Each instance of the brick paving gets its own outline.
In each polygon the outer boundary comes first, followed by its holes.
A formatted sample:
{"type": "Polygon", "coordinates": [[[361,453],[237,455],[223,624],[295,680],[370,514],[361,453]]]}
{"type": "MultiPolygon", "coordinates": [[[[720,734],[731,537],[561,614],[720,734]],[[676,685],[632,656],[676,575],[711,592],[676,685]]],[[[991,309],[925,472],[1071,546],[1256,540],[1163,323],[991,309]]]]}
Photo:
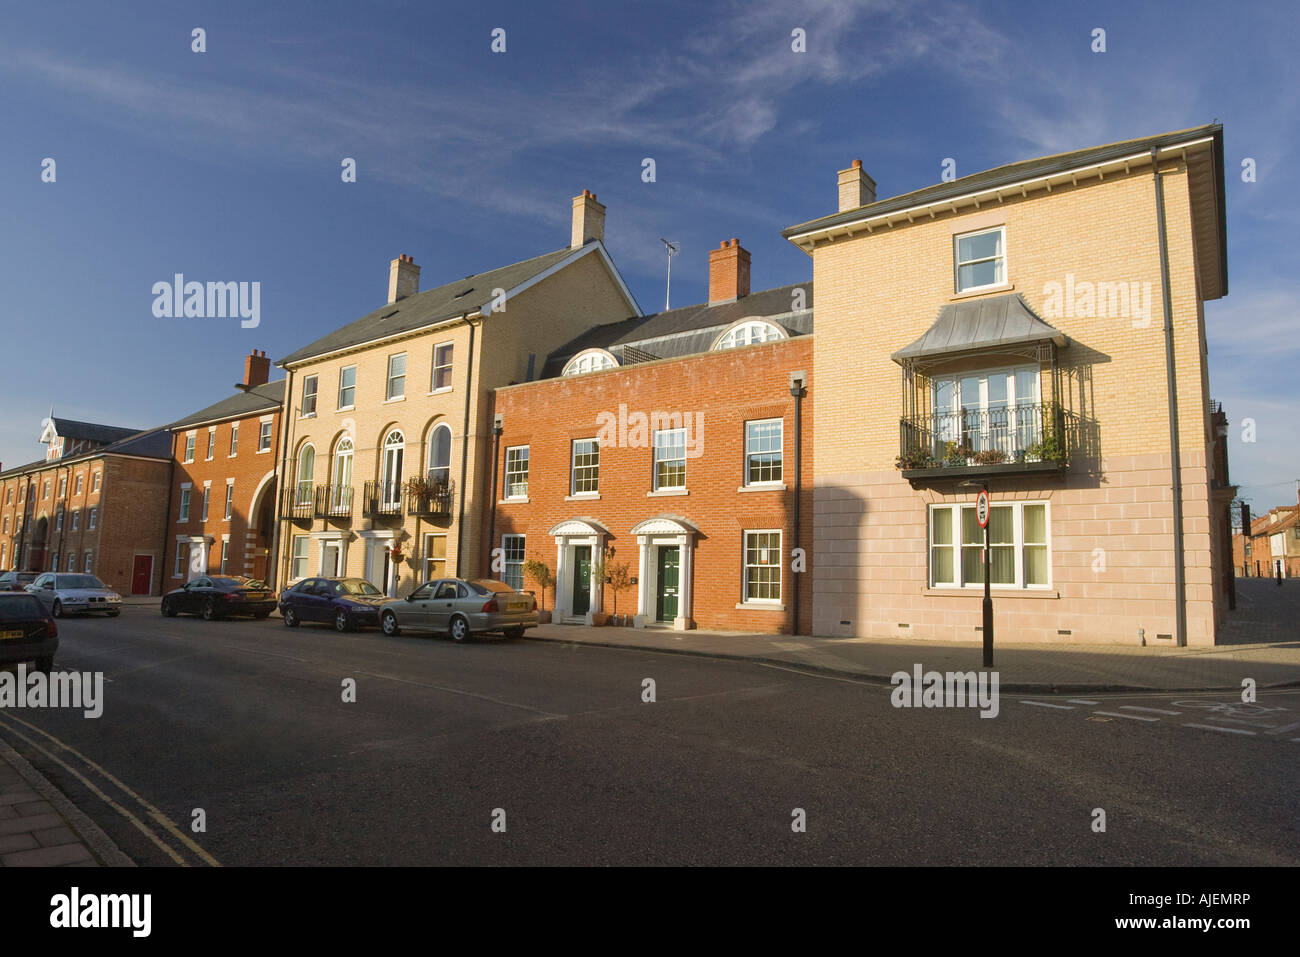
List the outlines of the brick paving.
{"type": "MultiPolygon", "coordinates": [[[[90,848],[90,840],[81,830],[93,828],[59,793],[8,746],[0,742],[0,867],[101,866],[102,862],[90,848]]],[[[105,840],[102,835],[96,835],[100,844],[105,840]]]]}

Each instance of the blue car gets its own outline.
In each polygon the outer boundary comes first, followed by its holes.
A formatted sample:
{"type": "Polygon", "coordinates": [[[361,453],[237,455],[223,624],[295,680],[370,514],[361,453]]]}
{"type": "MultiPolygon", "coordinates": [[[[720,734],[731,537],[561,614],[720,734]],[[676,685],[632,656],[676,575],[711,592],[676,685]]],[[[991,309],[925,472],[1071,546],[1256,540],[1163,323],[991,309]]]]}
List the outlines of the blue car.
{"type": "Polygon", "coordinates": [[[332,622],[337,631],[344,632],[363,627],[376,627],[379,623],[379,607],[389,600],[368,580],[357,578],[306,578],[282,592],[279,599],[278,607],[286,627],[296,627],[303,622],[332,622]]]}

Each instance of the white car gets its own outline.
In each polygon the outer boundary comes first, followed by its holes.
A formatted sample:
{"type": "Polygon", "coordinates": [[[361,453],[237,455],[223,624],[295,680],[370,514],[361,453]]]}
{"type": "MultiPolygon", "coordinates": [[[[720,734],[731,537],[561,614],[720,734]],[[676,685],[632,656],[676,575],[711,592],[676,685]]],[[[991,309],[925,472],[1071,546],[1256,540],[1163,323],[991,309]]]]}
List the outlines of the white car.
{"type": "Polygon", "coordinates": [[[65,574],[51,572],[42,574],[25,590],[39,599],[56,619],[66,614],[103,613],[113,618],[121,613],[122,598],[94,575],[69,573],[65,574]]]}

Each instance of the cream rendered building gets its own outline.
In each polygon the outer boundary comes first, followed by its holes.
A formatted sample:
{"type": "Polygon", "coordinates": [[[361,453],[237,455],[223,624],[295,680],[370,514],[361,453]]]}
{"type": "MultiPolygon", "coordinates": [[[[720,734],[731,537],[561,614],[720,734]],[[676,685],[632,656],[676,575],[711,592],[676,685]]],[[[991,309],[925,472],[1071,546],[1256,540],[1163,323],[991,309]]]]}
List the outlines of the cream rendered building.
{"type": "Polygon", "coordinates": [[[998,640],[1212,644],[1226,607],[1224,585],[1231,562],[1225,516],[1233,492],[1215,458],[1218,430],[1212,427],[1203,303],[1227,294],[1222,129],[1213,125],[1013,164],[880,201],[859,162],[839,174],[839,212],[784,231],[813,258],[818,311],[815,362],[818,386],[815,497],[814,634],[969,640],[980,637],[984,539],[974,507],[979,484],[988,483],[995,629],[998,640]]]}
{"type": "Polygon", "coordinates": [[[477,577],[489,572],[480,538],[484,512],[482,470],[492,468],[491,389],[536,378],[549,352],[593,326],[641,313],[603,246],[605,207],[586,191],[574,199],[571,246],[419,292],[419,267],[406,255],[391,263],[388,302],[379,309],[278,361],[287,374],[281,466],[277,582],[286,585],[307,576],[347,575],[366,578],[390,594],[405,594],[418,582],[439,575],[477,577]]]}

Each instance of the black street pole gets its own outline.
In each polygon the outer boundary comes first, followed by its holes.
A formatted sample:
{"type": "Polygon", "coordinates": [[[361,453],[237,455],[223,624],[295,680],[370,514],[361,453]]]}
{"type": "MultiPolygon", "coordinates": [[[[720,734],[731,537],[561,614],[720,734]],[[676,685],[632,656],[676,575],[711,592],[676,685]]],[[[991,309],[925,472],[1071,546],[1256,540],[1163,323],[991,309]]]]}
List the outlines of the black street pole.
{"type": "Polygon", "coordinates": [[[984,594],[982,606],[983,666],[988,668],[993,666],[993,645],[994,639],[993,608],[991,596],[991,559],[990,544],[991,506],[989,506],[984,529],[984,594]]]}

